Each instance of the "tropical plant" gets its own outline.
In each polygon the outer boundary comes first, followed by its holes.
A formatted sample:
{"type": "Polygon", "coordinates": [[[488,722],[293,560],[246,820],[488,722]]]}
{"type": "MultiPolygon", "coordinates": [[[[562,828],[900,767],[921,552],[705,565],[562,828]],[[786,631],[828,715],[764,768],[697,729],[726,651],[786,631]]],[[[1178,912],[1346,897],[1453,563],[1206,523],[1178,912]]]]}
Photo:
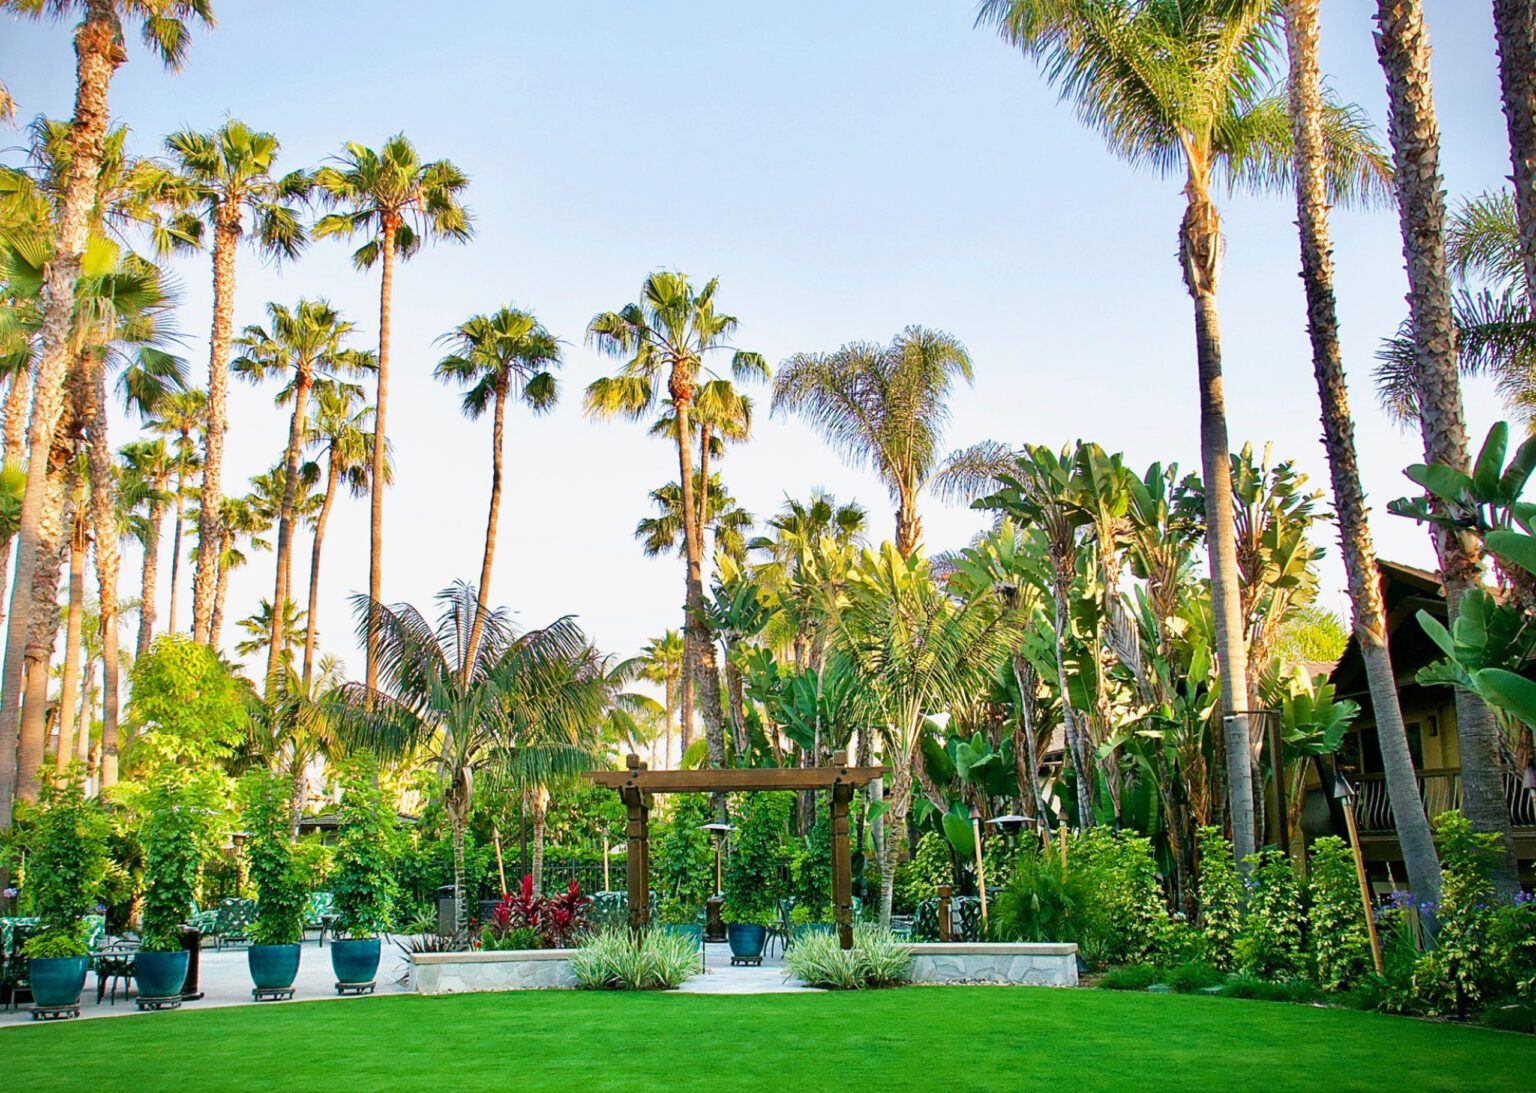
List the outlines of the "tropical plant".
{"type": "Polygon", "coordinates": [[[730,853],[724,869],[725,900],[724,915],[728,921],[739,923],[765,923],[776,911],[777,901],[785,895],[784,878],[789,862],[789,852],[786,841],[794,805],[793,794],[778,792],[744,794],[736,805],[735,830],[730,839],[730,853]]]}
{"type": "Polygon", "coordinates": [[[92,910],[105,871],[107,822],[99,806],[85,797],[82,785],[75,779],[58,778],[45,781],[25,832],[28,897],[38,921],[36,933],[28,940],[26,954],[35,957],[78,956],[87,953],[84,916],[92,910]]]}
{"type": "Polygon", "coordinates": [[[253,943],[263,945],[284,945],[297,943],[302,939],[303,917],[309,893],[302,883],[299,866],[290,838],[288,819],[288,785],[281,776],[264,771],[253,771],[245,775],[237,788],[241,822],[250,835],[244,847],[248,862],[248,876],[257,896],[257,914],[249,932],[253,943]]]}
{"type": "Polygon", "coordinates": [[[372,937],[388,927],[397,886],[393,867],[398,840],[397,816],[375,780],[375,770],[370,760],[358,758],[342,768],[342,796],[338,808],[338,837],[329,885],[334,899],[338,931],[350,938],[372,937]]]}
{"type": "Polygon", "coordinates": [[[143,869],[144,889],[140,933],[143,950],[169,952],[181,949],[181,928],[193,908],[201,866],[224,806],[217,776],[195,767],[164,763],[154,768],[137,803],[141,822],[138,838],[144,854],[143,869]]]}
{"type": "Polygon", "coordinates": [[[683,711],[681,718],[675,720],[678,710],[676,698],[683,667],[683,643],[678,631],[668,629],[661,637],[651,639],[641,651],[641,677],[651,682],[661,684],[664,692],[664,709],[666,722],[662,763],[664,767],[671,763],[673,731],[675,725],[680,721],[680,752],[686,750],[690,741],[691,711],[683,711]]]}
{"type": "MultiPolygon", "coordinates": [[[[363,271],[381,263],[379,340],[369,480],[371,492],[369,600],[382,603],[383,493],[388,481],[386,469],[386,433],[394,264],[414,256],[423,242],[440,239],[464,242],[472,235],[470,215],[461,200],[469,179],[448,160],[422,162],[413,145],[402,133],[388,138],[379,151],[348,141],[337,163],[317,169],[313,179],[324,202],[334,210],[321,218],[314,227],[315,236],[361,237],[366,241],[352,254],[354,265],[363,271]]],[[[379,676],[379,634],[371,630],[366,643],[366,687],[376,690],[379,676]]]]}
{"type": "Polygon", "coordinates": [[[788,973],[808,986],[836,990],[855,990],[895,986],[909,981],[912,951],[907,944],[895,938],[889,930],[862,925],[855,928],[853,949],[843,950],[835,934],[816,932],[801,937],[785,954],[785,966],[788,973]]]}
{"type": "Polygon", "coordinates": [[[571,957],[571,969],[579,988],[601,990],[672,990],[700,970],[699,952],[695,941],[681,935],[659,930],[634,931],[618,929],[604,931],[592,937],[571,957]]]}
{"type": "Polygon", "coordinates": [[[189,477],[201,470],[202,461],[192,437],[200,431],[206,418],[207,395],[202,390],[191,389],[171,394],[157,404],[149,426],[152,431],[175,439],[173,458],[175,484],[169,606],[166,628],[168,632],[174,632],[176,628],[182,536],[189,477]]]}
{"type": "Polygon", "coordinates": [[[143,439],[124,445],[119,451],[120,472],[119,495],[124,508],[130,513],[129,526],[142,547],[143,557],[140,582],[139,622],[134,656],[144,655],[152,639],[157,615],[159,557],[165,510],[172,497],[169,488],[175,469],[171,453],[162,439],[143,439]]]}
{"type": "Polygon", "coordinates": [[[130,764],[152,764],[161,760],[181,761],[192,767],[204,767],[227,755],[241,739],[248,715],[249,690],[212,651],[183,635],[167,635],[158,637],[147,654],[135,660],[131,673],[131,699],[126,713],[133,733],[128,754],[130,764]]]}

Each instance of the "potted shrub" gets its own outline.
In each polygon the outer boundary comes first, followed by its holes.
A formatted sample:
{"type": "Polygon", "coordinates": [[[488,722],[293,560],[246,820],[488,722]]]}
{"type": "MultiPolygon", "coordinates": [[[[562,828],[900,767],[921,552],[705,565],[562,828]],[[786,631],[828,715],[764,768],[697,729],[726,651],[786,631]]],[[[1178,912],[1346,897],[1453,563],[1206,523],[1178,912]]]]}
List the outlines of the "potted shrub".
{"type": "Polygon", "coordinates": [[[761,964],[763,957],[771,915],[768,911],[739,906],[728,899],[724,909],[728,944],[731,952],[731,964],[761,964]]]}
{"type": "Polygon", "coordinates": [[[397,845],[397,819],[374,779],[372,765],[361,760],[348,765],[343,772],[338,837],[330,882],[337,929],[330,948],[337,993],[372,991],[380,959],[380,932],[388,921],[397,890],[394,869],[397,845]]]}
{"type": "Polygon", "coordinates": [[[288,780],[260,770],[245,777],[240,786],[243,823],[251,835],[247,843],[248,875],[257,895],[257,912],[248,934],[252,942],[247,952],[249,969],[254,984],[253,995],[257,1000],[291,997],[300,959],[303,915],[307,899],[289,840],[290,786],[288,780]]]}
{"type": "Polygon", "coordinates": [[[724,909],[732,964],[761,964],[769,927],[776,919],[778,899],[784,896],[784,876],[790,861],[787,838],[795,800],[793,793],[750,793],[743,798],[738,811],[739,817],[725,874],[727,897],[724,909]]]}
{"type": "Polygon", "coordinates": [[[658,914],[658,920],[664,932],[688,940],[696,948],[703,944],[703,935],[702,912],[698,906],[681,899],[675,899],[663,902],[658,914]]]}
{"type": "Polygon", "coordinates": [[[191,956],[182,945],[181,928],[193,908],[202,856],[202,846],[213,810],[213,788],[208,782],[168,765],[153,776],[141,802],[144,891],[140,925],[141,947],[134,959],[134,976],[140,996],[140,1009],[179,1006],[191,956]]]}
{"type": "Polygon", "coordinates": [[[105,865],[106,822],[96,805],[87,801],[78,783],[47,783],[43,786],[37,809],[25,837],[29,852],[25,886],[31,907],[39,920],[36,932],[27,940],[23,952],[29,959],[28,978],[36,1011],[77,1011],[90,960],[85,915],[91,911],[105,865]]]}

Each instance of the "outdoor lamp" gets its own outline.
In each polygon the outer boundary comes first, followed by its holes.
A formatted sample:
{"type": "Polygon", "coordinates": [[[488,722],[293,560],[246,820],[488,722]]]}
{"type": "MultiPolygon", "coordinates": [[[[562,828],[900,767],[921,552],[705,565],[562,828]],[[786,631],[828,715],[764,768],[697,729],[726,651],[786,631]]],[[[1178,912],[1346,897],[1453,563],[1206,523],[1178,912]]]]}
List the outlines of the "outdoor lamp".
{"type": "Polygon", "coordinates": [[[1522,778],[1522,787],[1529,792],[1536,793],[1536,765],[1528,762],[1522,778]]]}
{"type": "Polygon", "coordinates": [[[701,825],[699,829],[710,833],[715,840],[716,876],[716,894],[723,892],[721,854],[723,841],[727,834],[735,830],[733,826],[727,823],[717,821],[701,825]]]}
{"type": "Polygon", "coordinates": [[[987,823],[995,826],[1006,836],[1015,837],[1029,824],[1034,822],[1032,817],[1019,814],[1009,814],[989,819],[987,823]]]}
{"type": "Polygon", "coordinates": [[[705,940],[709,942],[720,942],[726,940],[726,933],[723,917],[722,848],[725,837],[735,828],[727,823],[717,821],[701,825],[699,829],[710,833],[714,840],[715,846],[716,885],[714,894],[706,901],[706,913],[705,940]]]}
{"type": "Polygon", "coordinates": [[[1336,772],[1333,788],[1333,795],[1337,800],[1347,803],[1352,804],[1357,796],[1358,791],[1347,779],[1341,771],[1336,772]]]}

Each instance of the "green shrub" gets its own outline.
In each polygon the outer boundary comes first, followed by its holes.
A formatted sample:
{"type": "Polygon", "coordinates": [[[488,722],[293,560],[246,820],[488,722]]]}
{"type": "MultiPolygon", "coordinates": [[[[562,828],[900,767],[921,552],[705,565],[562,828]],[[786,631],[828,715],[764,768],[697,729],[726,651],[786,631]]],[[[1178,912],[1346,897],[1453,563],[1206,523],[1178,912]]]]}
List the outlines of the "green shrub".
{"type": "Polygon", "coordinates": [[[504,932],[499,932],[493,925],[482,928],[480,939],[480,949],[489,951],[540,949],[544,947],[544,938],[538,929],[526,926],[512,927],[504,932]]]}
{"type": "Polygon", "coordinates": [[[1170,920],[1160,885],[1150,839],[1127,832],[1115,832],[1102,827],[1090,829],[1074,843],[1069,856],[1069,874],[1078,873],[1086,895],[1080,920],[1078,942],[1084,960],[1093,965],[1156,962],[1168,940],[1170,920]]]}
{"type": "Polygon", "coordinates": [[[953,884],[953,868],[951,854],[947,840],[937,832],[929,831],[920,835],[909,861],[899,866],[893,884],[894,890],[893,899],[895,903],[909,909],[926,900],[936,897],[938,886],[953,884]]]}
{"type": "Polygon", "coordinates": [[[361,760],[345,766],[342,776],[342,796],[338,810],[339,832],[330,884],[339,932],[349,938],[373,937],[388,925],[397,888],[393,864],[398,844],[397,818],[375,781],[372,764],[361,760]]]}
{"type": "Polygon", "coordinates": [[[1317,980],[1324,991],[1336,991],[1352,984],[1367,972],[1370,966],[1369,940],[1356,869],[1351,849],[1336,836],[1317,839],[1312,848],[1309,871],[1311,902],[1309,914],[1309,937],[1317,980]]]}
{"type": "Polygon", "coordinates": [[[663,897],[700,907],[713,894],[715,886],[715,858],[711,835],[699,828],[713,820],[708,794],[676,794],[666,798],[667,813],[656,825],[652,843],[651,866],[653,883],[663,897]]]}
{"type": "Polygon", "coordinates": [[[144,951],[176,951],[181,947],[180,926],[186,921],[196,896],[200,868],[207,855],[210,836],[225,801],[219,774],[195,773],[169,763],[156,769],[138,803],[144,817],[140,840],[143,851],[144,893],[141,920],[141,943],[144,951]]]}
{"type": "Polygon", "coordinates": [[[795,794],[787,792],[761,792],[746,794],[735,802],[736,830],[731,838],[730,854],[724,872],[726,893],[725,918],[732,923],[765,925],[777,920],[777,901],[786,895],[784,875],[789,863],[787,836],[795,802],[795,794]]]}
{"type": "Polygon", "coordinates": [[[699,970],[699,951],[693,940],[676,936],[666,931],[648,930],[637,934],[624,928],[597,933],[571,957],[571,967],[580,988],[588,989],[625,990],[672,990],[699,970]]]}
{"type": "Polygon", "coordinates": [[[1165,972],[1161,981],[1174,993],[1192,993],[1222,985],[1226,978],[1225,974],[1211,965],[1201,961],[1188,961],[1170,968],[1165,972]]]}
{"type": "Polygon", "coordinates": [[[1278,850],[1267,849],[1249,857],[1248,901],[1235,949],[1236,966],[1245,974],[1267,980],[1297,979],[1304,970],[1305,916],[1300,885],[1290,859],[1278,850]]]}
{"type": "Polygon", "coordinates": [[[1481,1023],[1489,1027],[1506,1031],[1528,1033],[1536,1033],[1536,1003],[1528,1002],[1521,1002],[1514,1004],[1490,1007],[1484,1010],[1480,1017],[1481,1023]]]}
{"type": "Polygon", "coordinates": [[[246,847],[249,864],[248,876],[257,893],[257,916],[249,935],[253,943],[265,945],[292,944],[302,940],[302,918],[307,905],[308,891],[301,881],[289,839],[290,786],[287,780],[264,771],[252,771],[241,780],[239,791],[243,823],[251,835],[246,847]]]}
{"type": "Polygon", "coordinates": [[[990,931],[993,939],[1010,942],[1066,942],[1079,940],[1079,923],[1093,894],[1086,889],[1082,874],[1068,870],[1065,875],[1059,860],[1032,850],[1021,850],[1015,859],[1012,878],[998,893],[989,912],[990,931]]]}
{"type": "Polygon", "coordinates": [[[1320,996],[1316,988],[1302,980],[1274,981],[1246,973],[1239,973],[1228,978],[1221,988],[1219,993],[1224,997],[1238,998],[1277,1002],[1308,1003],[1317,1001],[1320,996]]]}
{"type": "Polygon", "coordinates": [[[84,955],[88,950],[84,916],[92,910],[105,868],[107,823],[98,805],[86,799],[79,782],[58,782],[45,780],[36,806],[30,812],[24,839],[29,853],[26,875],[30,906],[39,919],[38,930],[27,942],[25,955],[38,958],[84,955]]]}
{"type": "Polygon", "coordinates": [[[852,990],[895,986],[910,979],[911,949],[887,930],[862,926],[855,929],[854,948],[843,950],[835,933],[812,933],[801,936],[785,955],[785,964],[789,973],[810,986],[827,989],[852,990]]]}
{"type": "Polygon", "coordinates": [[[1198,930],[1206,958],[1214,967],[1229,971],[1235,964],[1235,948],[1241,925],[1242,883],[1234,863],[1231,845],[1215,827],[1202,827],[1198,839],[1200,863],[1197,893],[1199,905],[1198,930]]]}
{"type": "Polygon", "coordinates": [[[1097,985],[1100,989],[1123,991],[1144,991],[1153,985],[1162,981],[1164,974],[1163,970],[1152,965],[1142,965],[1122,966],[1109,970],[1098,980],[1097,985]]]}

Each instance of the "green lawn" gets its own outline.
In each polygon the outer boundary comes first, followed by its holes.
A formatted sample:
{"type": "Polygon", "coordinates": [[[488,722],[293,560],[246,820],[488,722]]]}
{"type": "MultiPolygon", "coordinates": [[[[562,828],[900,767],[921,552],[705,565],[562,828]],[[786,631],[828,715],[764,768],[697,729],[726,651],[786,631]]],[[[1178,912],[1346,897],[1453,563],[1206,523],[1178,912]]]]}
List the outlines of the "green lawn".
{"type": "Polygon", "coordinates": [[[0,1087],[22,1091],[92,1088],[212,1091],[254,1089],[646,1090],[848,1089],[859,1090],[1128,1089],[1405,1089],[1417,1091],[1531,1089],[1536,1071],[1536,1038],[1355,1012],[1215,998],[1018,988],[913,988],[875,993],[748,996],[631,995],[554,992],[489,994],[436,998],[410,996],[252,1008],[195,1010],[0,1030],[0,1087]]]}

